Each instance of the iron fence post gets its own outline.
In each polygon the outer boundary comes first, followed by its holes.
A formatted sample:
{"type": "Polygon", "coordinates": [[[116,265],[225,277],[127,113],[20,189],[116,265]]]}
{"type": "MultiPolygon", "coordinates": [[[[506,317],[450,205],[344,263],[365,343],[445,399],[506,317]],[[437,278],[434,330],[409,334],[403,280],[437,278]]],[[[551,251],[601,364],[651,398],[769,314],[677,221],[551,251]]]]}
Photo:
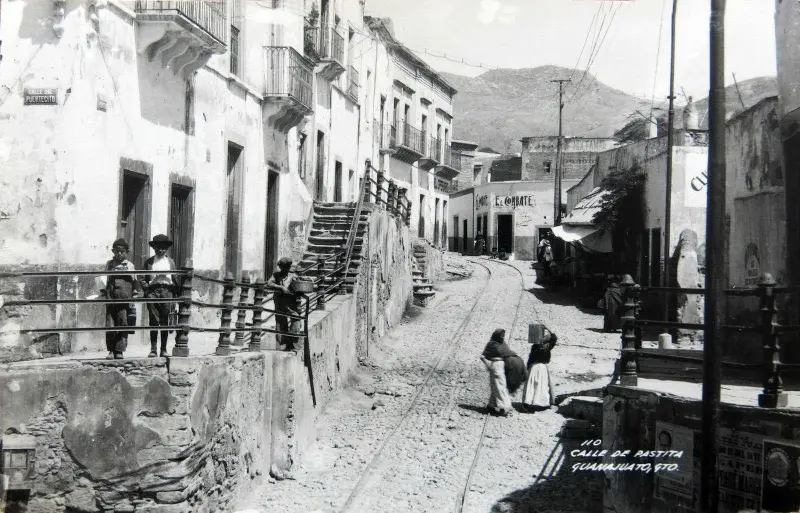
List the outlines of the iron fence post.
{"type": "Polygon", "coordinates": [[[370,177],[371,169],[371,161],[366,159],[366,162],[363,180],[364,180],[364,192],[363,203],[367,204],[371,202],[371,181],[370,177]]]}
{"type": "Polygon", "coordinates": [[[179,330],[176,331],[175,344],[172,353],[172,357],[189,357],[189,352],[188,341],[190,328],[189,328],[191,309],[193,282],[193,261],[187,258],[182,269],[185,273],[181,285],[181,303],[179,303],[179,330]]]}
{"type": "Polygon", "coordinates": [[[326,280],[324,276],[324,256],[317,256],[318,260],[317,264],[318,266],[319,288],[316,309],[319,310],[325,310],[325,298],[326,280]]]}
{"type": "Polygon", "coordinates": [[[337,283],[338,281],[337,293],[341,295],[346,293],[345,291],[346,269],[344,269],[344,256],[341,252],[337,254],[336,262],[337,274],[337,283]]]}
{"type": "Polygon", "coordinates": [[[384,179],[384,172],[379,170],[376,174],[377,174],[376,187],[376,205],[379,206],[382,204],[383,191],[382,191],[384,179]]]}
{"type": "Polygon", "coordinates": [[[389,179],[387,187],[388,187],[387,198],[387,209],[391,215],[396,216],[396,186],[393,179],[389,179]]]}
{"type": "Polygon", "coordinates": [[[780,371],[780,340],[776,329],[777,323],[777,309],[775,303],[775,292],[776,282],[772,276],[766,273],[758,287],[760,303],[761,321],[760,327],[762,342],[764,370],[763,392],[758,397],[758,403],[760,407],[771,408],[786,407],[789,400],[783,390],[783,384],[780,371]]]}
{"type": "Polygon", "coordinates": [[[259,330],[253,332],[249,346],[249,351],[260,351],[263,349],[262,342],[264,318],[263,308],[266,294],[265,285],[264,281],[260,278],[256,280],[253,304],[256,307],[253,312],[253,327],[259,330]]]}
{"type": "Polygon", "coordinates": [[[235,286],[234,278],[232,273],[228,272],[225,276],[222,302],[225,306],[222,311],[220,324],[221,330],[216,351],[216,355],[221,356],[226,356],[231,354],[231,343],[230,338],[233,306],[233,301],[235,286]]]}
{"type": "Polygon", "coordinates": [[[621,283],[623,290],[624,300],[622,320],[621,341],[621,349],[619,367],[620,384],[623,386],[637,386],[638,382],[637,369],[637,344],[636,327],[635,323],[637,306],[636,295],[638,295],[638,286],[634,281],[630,275],[625,275],[621,283]]]}
{"type": "MultiPolygon", "coordinates": [[[[248,303],[250,292],[250,282],[251,280],[249,276],[242,276],[242,284],[240,288],[240,293],[239,297],[236,327],[238,329],[244,329],[246,326],[247,309],[248,303]]],[[[240,347],[244,345],[244,331],[237,331],[234,338],[234,344],[240,347]]]]}

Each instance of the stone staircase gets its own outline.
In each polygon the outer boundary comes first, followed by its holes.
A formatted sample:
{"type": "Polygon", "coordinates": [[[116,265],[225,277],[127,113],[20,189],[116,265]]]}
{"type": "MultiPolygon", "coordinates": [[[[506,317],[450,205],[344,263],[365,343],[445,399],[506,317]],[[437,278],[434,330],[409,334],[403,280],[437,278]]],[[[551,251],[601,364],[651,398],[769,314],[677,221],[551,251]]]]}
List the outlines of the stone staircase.
{"type": "MultiPolygon", "coordinates": [[[[347,243],[356,207],[354,202],[346,203],[315,203],[313,220],[304,254],[298,265],[302,270],[313,264],[310,269],[300,273],[304,275],[315,278],[321,273],[317,264],[319,256],[325,257],[339,250],[346,250],[347,243]]],[[[362,210],[358,224],[349,266],[346,273],[344,290],[349,293],[353,291],[362,261],[363,242],[369,219],[369,211],[362,210]]],[[[324,264],[322,274],[330,272],[336,267],[336,259],[331,259],[324,264]]]]}
{"type": "Polygon", "coordinates": [[[413,282],[413,301],[415,305],[424,307],[431,302],[435,294],[432,283],[425,275],[427,264],[426,252],[424,247],[415,245],[413,252],[412,270],[413,282]]]}

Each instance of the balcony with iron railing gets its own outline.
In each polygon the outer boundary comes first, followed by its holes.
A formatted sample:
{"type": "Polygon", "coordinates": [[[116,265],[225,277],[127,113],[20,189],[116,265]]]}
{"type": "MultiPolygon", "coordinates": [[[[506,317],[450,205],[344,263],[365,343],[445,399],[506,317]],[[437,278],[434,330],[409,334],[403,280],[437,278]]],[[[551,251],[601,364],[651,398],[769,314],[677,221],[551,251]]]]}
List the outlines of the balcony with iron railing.
{"type": "Polygon", "coordinates": [[[438,192],[449,194],[452,193],[457,192],[458,188],[458,182],[444,179],[436,176],[434,178],[434,189],[438,192]]]}
{"type": "Polygon", "coordinates": [[[268,119],[275,127],[284,132],[299,124],[305,116],[313,112],[313,64],[293,48],[289,47],[264,47],[265,76],[265,104],[273,107],[274,111],[268,115],[268,119]]]}
{"type": "Polygon", "coordinates": [[[359,74],[357,70],[352,65],[348,66],[347,80],[347,84],[346,93],[354,102],[358,103],[359,85],[359,74]]]}
{"type": "Polygon", "coordinates": [[[344,38],[334,27],[306,27],[304,35],[306,52],[308,57],[315,61],[317,65],[317,73],[324,77],[327,81],[332,81],[339,77],[345,70],[344,49],[344,38]]]}
{"type": "Polygon", "coordinates": [[[423,137],[423,132],[407,123],[408,122],[401,122],[391,127],[390,147],[394,150],[392,156],[397,159],[410,164],[419,160],[425,153],[425,141],[423,137]]]}
{"type": "Polygon", "coordinates": [[[213,54],[221,54],[226,51],[229,34],[229,22],[227,14],[227,0],[133,0],[128,2],[136,13],[137,29],[137,51],[152,61],[160,62],[175,73],[186,77],[207,63],[213,54]]]}
{"type": "Polygon", "coordinates": [[[423,132],[423,140],[428,142],[425,149],[424,156],[419,160],[418,165],[421,168],[428,171],[438,165],[441,161],[441,142],[438,138],[432,137],[427,137],[427,133],[423,132]]]}
{"type": "Polygon", "coordinates": [[[456,177],[460,172],[462,164],[462,155],[453,151],[449,144],[444,149],[443,154],[443,158],[439,166],[436,167],[436,176],[450,180],[456,177]]]}

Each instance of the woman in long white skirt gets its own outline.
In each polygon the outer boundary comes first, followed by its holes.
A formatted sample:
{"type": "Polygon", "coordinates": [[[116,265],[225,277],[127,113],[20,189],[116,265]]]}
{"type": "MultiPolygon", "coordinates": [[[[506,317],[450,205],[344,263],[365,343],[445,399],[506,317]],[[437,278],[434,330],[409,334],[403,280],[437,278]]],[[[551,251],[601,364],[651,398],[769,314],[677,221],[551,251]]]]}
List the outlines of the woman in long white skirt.
{"type": "Polygon", "coordinates": [[[547,409],[556,402],[552,382],[550,378],[549,365],[551,358],[551,351],[557,340],[556,335],[548,331],[542,342],[533,345],[528,360],[528,376],[523,393],[522,403],[527,409],[533,411],[547,409]]]}
{"type": "Polygon", "coordinates": [[[481,356],[481,360],[486,367],[489,374],[490,396],[487,407],[493,414],[507,416],[512,410],[512,403],[510,394],[507,387],[504,358],[516,355],[504,341],[505,330],[499,329],[494,331],[481,356]]]}

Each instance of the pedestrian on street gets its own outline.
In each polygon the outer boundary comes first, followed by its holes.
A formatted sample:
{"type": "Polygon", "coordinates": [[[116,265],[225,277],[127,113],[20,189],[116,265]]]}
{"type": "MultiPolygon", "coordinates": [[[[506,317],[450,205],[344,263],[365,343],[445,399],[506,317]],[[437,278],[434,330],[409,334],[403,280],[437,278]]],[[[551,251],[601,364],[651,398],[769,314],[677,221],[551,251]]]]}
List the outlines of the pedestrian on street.
{"type": "Polygon", "coordinates": [[[482,233],[479,231],[476,236],[475,240],[475,244],[474,251],[475,255],[480,255],[484,254],[485,250],[485,239],[482,233]]]}
{"type": "Polygon", "coordinates": [[[487,407],[492,414],[506,416],[510,414],[512,410],[511,396],[508,389],[508,383],[506,376],[505,359],[517,356],[505,342],[505,329],[495,329],[481,356],[481,360],[486,367],[489,374],[490,396],[487,407]]]}
{"type": "Polygon", "coordinates": [[[551,266],[553,262],[554,258],[552,248],[549,240],[545,239],[544,246],[542,250],[542,259],[544,264],[544,268],[545,274],[548,278],[552,278],[552,273],[551,266]]]}
{"type": "MultiPolygon", "coordinates": [[[[275,317],[277,330],[284,333],[299,333],[299,319],[291,317],[284,314],[300,317],[300,295],[293,288],[297,275],[290,272],[293,262],[289,257],[283,257],[277,263],[278,270],[271,277],[267,284],[268,288],[274,291],[274,302],[276,313],[275,317]]],[[[278,343],[284,345],[284,351],[295,351],[296,336],[277,334],[278,343]]]]}
{"type": "MultiPolygon", "coordinates": [[[[109,299],[129,299],[142,296],[142,288],[138,279],[134,275],[111,274],[103,278],[104,287],[100,292],[100,296],[109,299]]],[[[123,327],[136,325],[135,305],[131,303],[115,303],[106,305],[106,327],[123,327]]],[[[123,237],[113,242],[112,247],[113,258],[106,263],[106,270],[116,273],[123,271],[134,271],[135,267],[127,258],[130,245],[123,237]]],[[[107,359],[122,359],[127,346],[128,331],[107,331],[106,335],[107,359]]]]}
{"type": "MultiPolygon", "coordinates": [[[[171,299],[175,297],[178,289],[176,274],[154,274],[144,276],[143,283],[147,298],[171,299]]],[[[166,255],[173,243],[166,235],[160,234],[155,236],[149,244],[156,254],[149,258],[144,265],[144,270],[163,271],[175,271],[176,267],[174,260],[166,255]]],[[[175,303],[148,303],[149,325],[153,327],[166,327],[170,325],[170,316],[174,315],[176,307],[175,303]]],[[[160,331],[150,331],[151,349],[148,357],[157,357],[157,343],[160,331]]],[[[161,343],[160,348],[160,357],[167,357],[167,342],[170,331],[165,330],[160,332],[161,343]]]]}
{"type": "Polygon", "coordinates": [[[548,408],[555,403],[555,398],[552,381],[550,377],[549,366],[551,358],[551,352],[557,341],[557,335],[544,327],[544,335],[540,341],[532,345],[527,364],[528,378],[523,393],[522,402],[526,411],[540,411],[548,408]]]}
{"type": "Polygon", "coordinates": [[[615,332],[620,329],[621,325],[620,313],[623,302],[623,298],[622,291],[619,285],[618,277],[612,277],[612,282],[606,290],[604,296],[600,301],[600,305],[604,312],[604,317],[603,330],[607,332],[615,332]]]}

